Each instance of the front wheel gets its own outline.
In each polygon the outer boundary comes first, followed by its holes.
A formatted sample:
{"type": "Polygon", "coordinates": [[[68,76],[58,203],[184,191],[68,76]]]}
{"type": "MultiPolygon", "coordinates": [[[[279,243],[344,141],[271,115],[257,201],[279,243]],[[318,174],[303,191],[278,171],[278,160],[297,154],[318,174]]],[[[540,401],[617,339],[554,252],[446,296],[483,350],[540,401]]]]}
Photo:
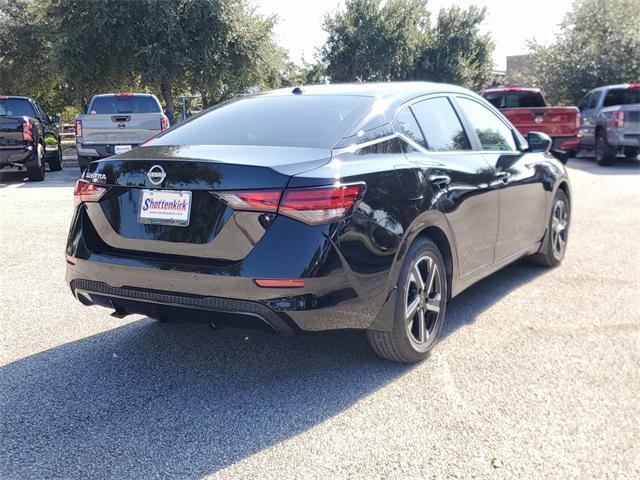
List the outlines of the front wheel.
{"type": "Polygon", "coordinates": [[[544,241],[540,251],[529,258],[535,264],[545,267],[554,267],[559,265],[565,256],[568,239],[570,220],[570,206],[568,198],[563,190],[558,190],[554,198],[551,212],[544,241]]]}
{"type": "Polygon", "coordinates": [[[426,358],[441,331],[445,315],[448,290],[444,261],[438,248],[430,239],[417,239],[408,252],[398,279],[392,332],[366,331],[367,338],[373,350],[382,358],[404,363],[415,363],[426,358]]]}

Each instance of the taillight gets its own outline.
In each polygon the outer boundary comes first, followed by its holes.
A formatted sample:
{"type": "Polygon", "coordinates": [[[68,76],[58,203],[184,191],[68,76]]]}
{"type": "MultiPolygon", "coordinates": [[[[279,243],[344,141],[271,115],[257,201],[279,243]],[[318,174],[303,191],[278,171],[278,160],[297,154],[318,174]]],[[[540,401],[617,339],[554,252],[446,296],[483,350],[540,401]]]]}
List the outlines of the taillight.
{"type": "Polygon", "coordinates": [[[82,179],[76,181],[74,192],[74,199],[77,205],[84,202],[95,202],[99,200],[104,194],[107,190],[107,187],[94,184],[82,179]]]}
{"type": "Polygon", "coordinates": [[[164,131],[168,129],[169,127],[169,120],[167,117],[163,117],[162,116],[160,124],[161,123],[160,127],[161,131],[164,131]]]}
{"type": "Polygon", "coordinates": [[[364,184],[344,185],[338,184],[331,187],[286,190],[280,203],[278,213],[285,215],[311,225],[317,225],[332,222],[344,217],[361,197],[364,190],[364,184]]]}
{"type": "Polygon", "coordinates": [[[576,115],[575,126],[576,129],[579,129],[580,127],[580,123],[581,119],[579,111],[576,115]]]}
{"type": "Polygon", "coordinates": [[[280,190],[216,192],[217,196],[235,210],[244,210],[268,212],[281,214],[311,225],[318,225],[336,221],[347,215],[364,193],[365,185],[361,183],[348,185],[337,184],[330,187],[300,188],[286,189],[282,194],[280,190]]]}
{"type": "Polygon", "coordinates": [[[615,127],[623,127],[624,125],[624,111],[617,111],[613,113],[613,122],[615,127]]]}
{"type": "Polygon", "coordinates": [[[28,120],[24,119],[22,125],[22,130],[23,140],[26,141],[33,141],[33,127],[31,123],[28,120]]]}
{"type": "Polygon", "coordinates": [[[218,192],[215,194],[231,207],[236,210],[245,210],[269,212],[276,213],[281,195],[281,190],[266,190],[264,191],[242,191],[218,192]]]}
{"type": "Polygon", "coordinates": [[[76,138],[82,137],[82,121],[80,120],[76,120],[75,123],[75,134],[76,138]]]}
{"type": "Polygon", "coordinates": [[[632,83],[634,84],[629,84],[628,88],[631,89],[640,89],[640,83],[632,83]]]}

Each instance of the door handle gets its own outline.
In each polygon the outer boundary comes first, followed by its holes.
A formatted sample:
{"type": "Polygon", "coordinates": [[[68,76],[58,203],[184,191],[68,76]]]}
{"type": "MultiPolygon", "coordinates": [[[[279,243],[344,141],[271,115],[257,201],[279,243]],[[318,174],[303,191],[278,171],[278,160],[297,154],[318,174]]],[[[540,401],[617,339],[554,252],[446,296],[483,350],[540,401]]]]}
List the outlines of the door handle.
{"type": "Polygon", "coordinates": [[[508,172],[504,171],[498,171],[495,173],[495,177],[499,180],[506,183],[507,182],[510,175],[508,172]]]}
{"type": "Polygon", "coordinates": [[[442,188],[447,185],[451,182],[451,178],[447,175],[431,175],[429,178],[430,183],[438,187],[442,188]]]}

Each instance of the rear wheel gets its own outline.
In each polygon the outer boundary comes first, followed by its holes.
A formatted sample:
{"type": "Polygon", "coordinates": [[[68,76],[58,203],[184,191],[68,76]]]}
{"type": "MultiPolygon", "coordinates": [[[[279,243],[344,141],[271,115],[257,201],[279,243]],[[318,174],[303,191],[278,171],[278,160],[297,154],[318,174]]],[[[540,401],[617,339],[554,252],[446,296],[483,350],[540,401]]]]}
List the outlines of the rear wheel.
{"type": "Polygon", "coordinates": [[[559,265],[565,256],[570,224],[570,206],[569,201],[564,191],[558,190],[554,198],[553,204],[545,238],[541,251],[530,257],[531,261],[539,266],[548,267],[554,267],[559,265]]]}
{"type": "Polygon", "coordinates": [[[447,284],[444,262],[436,245],[429,239],[417,239],[409,250],[398,279],[395,311],[392,332],[366,331],[367,338],[374,351],[383,358],[404,363],[412,363],[424,360],[434,345],[443,325],[448,295],[447,284]]]}
{"type": "Polygon", "coordinates": [[[43,181],[45,177],[45,167],[43,159],[44,155],[44,150],[41,144],[37,144],[36,151],[36,162],[32,165],[27,166],[27,175],[29,180],[34,182],[43,181]]]}
{"type": "Polygon", "coordinates": [[[605,133],[601,130],[599,130],[596,136],[595,153],[595,157],[598,164],[602,166],[609,166],[614,162],[615,158],[615,149],[609,146],[605,133]]]}
{"type": "Polygon", "coordinates": [[[62,151],[60,146],[59,145],[56,154],[49,160],[48,161],[49,167],[51,171],[58,171],[62,170],[62,151]]]}

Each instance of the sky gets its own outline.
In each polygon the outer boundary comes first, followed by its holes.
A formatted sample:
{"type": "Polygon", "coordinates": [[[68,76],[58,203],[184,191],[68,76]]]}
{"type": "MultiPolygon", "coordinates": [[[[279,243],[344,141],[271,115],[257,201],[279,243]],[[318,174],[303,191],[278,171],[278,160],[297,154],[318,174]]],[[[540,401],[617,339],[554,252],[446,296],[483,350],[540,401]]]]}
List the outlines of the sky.
{"type": "MultiPolygon", "coordinates": [[[[440,8],[458,5],[464,8],[474,4],[487,7],[488,15],[483,29],[491,33],[496,45],[494,56],[494,67],[498,69],[506,69],[506,56],[527,53],[526,41],[533,38],[545,43],[553,41],[563,17],[570,8],[573,0],[538,0],[534,3],[522,0],[461,0],[454,2],[443,0],[429,0],[429,10],[436,15],[440,8]]],[[[281,45],[289,50],[291,59],[299,63],[303,57],[308,62],[312,62],[315,49],[323,44],[326,36],[321,27],[325,13],[335,11],[341,4],[341,0],[253,0],[259,12],[266,15],[275,14],[280,18],[275,30],[276,38],[281,45]]]]}

